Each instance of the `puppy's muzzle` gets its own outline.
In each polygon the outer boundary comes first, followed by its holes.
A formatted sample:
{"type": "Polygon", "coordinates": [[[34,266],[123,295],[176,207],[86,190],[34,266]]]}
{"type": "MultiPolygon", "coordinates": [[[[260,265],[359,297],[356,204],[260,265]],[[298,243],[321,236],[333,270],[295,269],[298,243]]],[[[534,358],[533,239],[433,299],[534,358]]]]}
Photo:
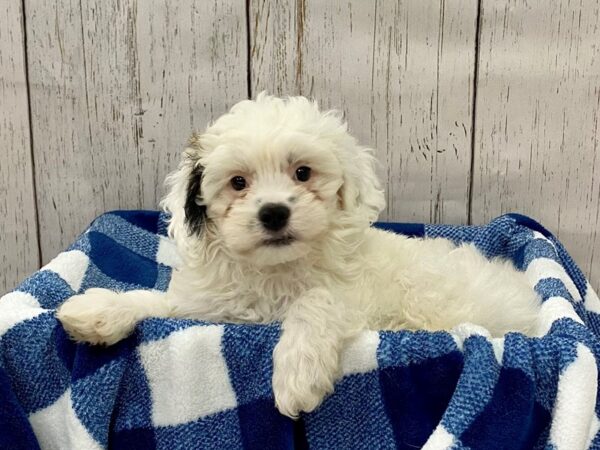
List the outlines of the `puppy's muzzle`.
{"type": "Polygon", "coordinates": [[[258,217],[264,228],[272,232],[280,231],[282,229],[287,225],[290,214],[290,210],[286,205],[277,203],[269,203],[261,207],[258,213],[258,217]]]}

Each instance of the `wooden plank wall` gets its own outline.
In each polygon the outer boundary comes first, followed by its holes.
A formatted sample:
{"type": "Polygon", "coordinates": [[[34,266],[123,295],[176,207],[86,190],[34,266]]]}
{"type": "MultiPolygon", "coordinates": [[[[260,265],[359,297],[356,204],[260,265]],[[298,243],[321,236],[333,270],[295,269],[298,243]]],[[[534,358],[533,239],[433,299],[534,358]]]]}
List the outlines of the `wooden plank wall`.
{"type": "Polygon", "coordinates": [[[127,0],[117,3],[94,0],[72,1],[26,0],[27,26],[31,108],[40,226],[42,261],[47,262],[69,243],[98,215],[107,210],[144,208],[155,209],[162,194],[162,183],[167,173],[174,168],[183,145],[193,128],[203,128],[211,118],[223,112],[238,100],[247,96],[245,6],[242,2],[209,2],[188,0],[177,2],[127,0]]]}
{"type": "Polygon", "coordinates": [[[374,147],[384,169],[382,175],[387,185],[387,210],[383,218],[390,220],[465,223],[468,217],[468,195],[470,175],[472,109],[477,3],[472,0],[445,2],[368,2],[357,0],[346,2],[299,1],[287,0],[285,7],[267,0],[251,1],[251,68],[252,92],[266,90],[283,94],[296,93],[318,98],[324,107],[334,107],[344,110],[351,130],[362,142],[374,147]]]}
{"type": "Polygon", "coordinates": [[[31,151],[31,143],[28,108],[25,51],[24,17],[21,2],[3,2],[0,8],[0,102],[0,188],[0,295],[34,270],[39,266],[39,255],[31,151]]]}
{"type": "Polygon", "coordinates": [[[597,0],[572,0],[550,3],[544,0],[510,1],[484,0],[482,5],[480,34],[477,93],[472,216],[474,223],[484,222],[502,212],[520,211],[537,219],[558,236],[597,289],[600,284],[600,148],[600,5],[597,0]]]}
{"type": "Polygon", "coordinates": [[[600,90],[600,14],[595,0],[562,1],[466,0],[428,2],[301,0],[249,0],[203,1],[127,0],[115,3],[92,0],[25,0],[11,3],[0,21],[0,92],[6,106],[0,109],[0,151],[10,154],[0,167],[0,229],[1,293],[13,287],[23,276],[58,253],[102,211],[119,208],[156,208],[165,174],[175,167],[180,151],[191,129],[201,129],[237,101],[265,90],[279,94],[302,94],[317,98],[323,106],[344,109],[351,131],[364,143],[376,148],[387,190],[388,207],[382,218],[390,220],[480,224],[507,211],[519,211],[539,219],[561,238],[597,288],[600,280],[600,176],[598,142],[600,90]]]}

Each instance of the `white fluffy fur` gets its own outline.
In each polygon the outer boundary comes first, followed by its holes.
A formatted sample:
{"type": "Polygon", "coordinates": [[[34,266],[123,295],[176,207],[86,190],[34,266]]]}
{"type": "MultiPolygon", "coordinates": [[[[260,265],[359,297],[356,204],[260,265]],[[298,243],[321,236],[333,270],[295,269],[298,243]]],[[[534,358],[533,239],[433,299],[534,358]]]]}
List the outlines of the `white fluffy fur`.
{"type": "Polygon", "coordinates": [[[254,101],[241,101],[202,134],[193,136],[177,171],[168,177],[170,191],[161,205],[172,214],[169,231],[176,241],[185,264],[174,273],[167,293],[137,291],[117,293],[95,288],[70,299],[58,310],[58,317],[75,340],[111,344],[129,335],[137,322],[147,317],[182,317],[222,322],[282,323],[283,332],[274,352],[273,386],[277,408],[290,418],[315,409],[330,391],[340,374],[340,351],[346,339],[365,329],[413,329],[446,330],[466,321],[483,326],[497,337],[509,331],[534,332],[540,301],[521,273],[516,271],[508,261],[486,259],[470,244],[457,247],[445,239],[411,239],[369,227],[384,207],[384,197],[376,176],[372,151],[357,144],[336,112],[320,112],[316,104],[302,97],[281,99],[262,94],[254,101]],[[257,218],[259,207],[268,202],[284,203],[291,209],[290,221],[284,232],[292,234],[296,240],[289,245],[275,246],[264,244],[269,235],[257,218]],[[184,209],[190,177],[195,167],[204,167],[199,202],[207,207],[207,216],[200,233],[189,233],[184,209]],[[306,183],[294,179],[296,167],[311,166],[312,176],[306,183]],[[235,191],[229,183],[233,176],[244,176],[249,184],[243,191],[235,191]]]}

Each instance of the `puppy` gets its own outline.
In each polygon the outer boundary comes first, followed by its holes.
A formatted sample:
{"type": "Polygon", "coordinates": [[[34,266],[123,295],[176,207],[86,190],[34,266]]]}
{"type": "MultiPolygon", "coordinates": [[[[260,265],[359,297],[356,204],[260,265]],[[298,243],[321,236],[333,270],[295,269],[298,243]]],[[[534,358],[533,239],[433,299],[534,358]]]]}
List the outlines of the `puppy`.
{"type": "Polygon", "coordinates": [[[384,195],[374,171],[375,161],[371,150],[358,144],[337,112],[320,112],[316,104],[302,97],[276,98],[261,93],[255,101],[243,100],[199,135],[192,136],[178,169],[166,179],[171,190],[160,205],[171,214],[169,233],[177,244],[184,265],[173,273],[167,293],[147,291],[114,292],[93,288],[64,302],[56,315],[73,339],[109,346],[129,335],[139,321],[149,317],[200,319],[215,322],[254,323],[282,322],[282,333],[274,352],[273,388],[277,409],[289,417],[314,410],[332,389],[340,373],[340,353],[345,341],[365,329],[447,330],[466,321],[484,326],[496,337],[509,331],[534,332],[540,301],[525,279],[507,260],[488,260],[471,245],[456,245],[445,239],[414,239],[371,228],[384,206],[384,195]]]}

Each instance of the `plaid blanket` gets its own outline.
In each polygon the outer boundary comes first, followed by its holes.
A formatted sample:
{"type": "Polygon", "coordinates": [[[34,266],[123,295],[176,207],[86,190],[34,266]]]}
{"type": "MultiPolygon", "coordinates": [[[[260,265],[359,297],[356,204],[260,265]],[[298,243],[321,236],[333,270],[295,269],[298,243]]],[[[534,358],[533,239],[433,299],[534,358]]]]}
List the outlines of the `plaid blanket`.
{"type": "Polygon", "coordinates": [[[489,257],[500,256],[512,259],[544,299],[540,320],[543,338],[528,338],[515,333],[491,340],[484,329],[466,324],[451,332],[366,332],[349,344],[343,355],[344,377],[319,409],[295,422],[280,415],[274,407],[271,386],[272,352],[281,330],[278,325],[225,325],[186,320],[146,320],[138,326],[134,335],[112,347],[104,348],[72,343],[54,317],[55,308],[74,294],[95,286],[123,290],[143,288],[165,290],[178,256],[166,235],[165,217],[154,211],[121,211],[101,215],[71,247],[0,300],[0,449],[275,449],[298,448],[333,449],[527,449],[531,448],[568,449],[600,448],[597,360],[600,356],[600,300],[558,240],[530,218],[508,214],[480,227],[386,224],[378,225],[400,233],[418,236],[440,236],[474,243],[489,257]]]}

